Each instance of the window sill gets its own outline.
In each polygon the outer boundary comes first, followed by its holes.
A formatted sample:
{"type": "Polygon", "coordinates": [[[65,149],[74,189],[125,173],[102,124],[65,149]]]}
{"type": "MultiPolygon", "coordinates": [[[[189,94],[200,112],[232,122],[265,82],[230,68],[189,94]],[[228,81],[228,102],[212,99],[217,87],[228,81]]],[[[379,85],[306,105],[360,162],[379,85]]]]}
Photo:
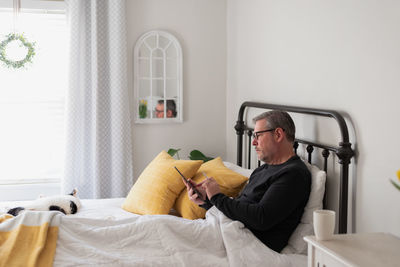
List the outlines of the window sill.
{"type": "Polygon", "coordinates": [[[0,180],[0,186],[7,185],[22,185],[41,184],[51,184],[60,183],[60,179],[55,178],[53,179],[49,178],[47,179],[20,179],[4,180],[0,180]]]}
{"type": "Polygon", "coordinates": [[[9,201],[28,200],[32,200],[37,198],[41,195],[48,196],[55,195],[59,195],[61,191],[61,186],[60,182],[55,182],[51,183],[38,183],[16,184],[0,184],[0,201],[9,201]]]}

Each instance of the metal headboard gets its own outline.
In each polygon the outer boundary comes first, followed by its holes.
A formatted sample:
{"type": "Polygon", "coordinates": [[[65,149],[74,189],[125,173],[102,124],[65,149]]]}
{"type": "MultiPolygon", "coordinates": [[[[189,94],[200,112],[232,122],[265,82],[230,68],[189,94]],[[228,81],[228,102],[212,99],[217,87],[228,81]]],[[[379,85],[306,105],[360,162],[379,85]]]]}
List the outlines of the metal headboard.
{"type": "MultiPolygon", "coordinates": [[[[347,233],[348,194],[348,188],[349,166],[351,158],[354,156],[354,152],[349,141],[349,137],[347,125],[342,115],[338,111],[290,106],[253,102],[244,102],[240,108],[235,128],[237,135],[237,164],[242,167],[243,151],[243,139],[245,132],[247,133],[249,142],[249,147],[251,147],[251,137],[253,129],[245,125],[244,118],[244,112],[246,108],[258,108],[272,110],[280,110],[290,112],[334,118],[337,122],[341,133],[341,140],[337,146],[330,146],[299,139],[296,138],[294,144],[294,149],[296,153],[299,143],[307,146],[308,162],[311,163],[311,157],[314,147],[322,149],[322,155],[324,159],[324,169],[327,173],[327,161],[331,151],[333,153],[338,157],[340,166],[339,209],[338,219],[339,223],[338,233],[347,233]]],[[[250,153],[251,149],[249,149],[249,153],[247,157],[248,161],[248,167],[250,167],[250,161],[251,157],[250,153]]]]}

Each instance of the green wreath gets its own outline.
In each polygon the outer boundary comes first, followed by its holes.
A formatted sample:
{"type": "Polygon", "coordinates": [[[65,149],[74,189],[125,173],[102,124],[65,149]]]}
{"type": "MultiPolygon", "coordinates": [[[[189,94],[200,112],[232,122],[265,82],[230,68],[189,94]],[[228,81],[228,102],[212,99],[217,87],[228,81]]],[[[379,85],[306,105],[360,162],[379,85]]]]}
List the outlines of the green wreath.
{"type": "Polygon", "coordinates": [[[0,59],[7,67],[16,69],[19,68],[24,67],[26,63],[32,63],[32,58],[35,54],[35,48],[34,50],[35,43],[31,43],[26,40],[23,34],[13,33],[11,33],[7,35],[5,40],[3,40],[0,44],[0,59]],[[22,60],[15,61],[8,58],[6,52],[6,48],[8,44],[13,41],[19,41],[21,42],[20,46],[25,46],[28,50],[28,51],[24,59],[22,60]]]}

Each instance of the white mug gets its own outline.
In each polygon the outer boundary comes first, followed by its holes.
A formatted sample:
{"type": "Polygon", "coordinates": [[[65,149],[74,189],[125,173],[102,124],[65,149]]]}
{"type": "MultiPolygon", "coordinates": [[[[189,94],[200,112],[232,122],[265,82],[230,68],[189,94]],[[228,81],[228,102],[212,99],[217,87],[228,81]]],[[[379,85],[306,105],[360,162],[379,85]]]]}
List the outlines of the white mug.
{"type": "Polygon", "coordinates": [[[321,241],[324,240],[328,240],[332,238],[333,236],[334,231],[335,227],[335,211],[329,210],[317,210],[313,212],[313,218],[314,232],[317,240],[321,241]]]}

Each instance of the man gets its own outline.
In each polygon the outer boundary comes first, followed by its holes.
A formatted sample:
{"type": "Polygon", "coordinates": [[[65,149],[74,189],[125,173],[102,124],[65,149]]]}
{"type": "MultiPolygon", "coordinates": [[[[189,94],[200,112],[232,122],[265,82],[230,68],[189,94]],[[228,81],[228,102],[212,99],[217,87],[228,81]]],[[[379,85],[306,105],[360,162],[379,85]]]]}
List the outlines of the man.
{"type": "Polygon", "coordinates": [[[311,180],[311,175],[304,163],[293,151],[293,144],[295,137],[295,125],[288,113],[280,111],[269,111],[254,118],[255,125],[252,143],[260,160],[266,163],[254,170],[249,179],[249,182],[239,196],[235,199],[230,198],[220,192],[220,188],[213,178],[209,178],[202,182],[197,188],[202,196],[197,195],[187,184],[189,198],[195,203],[206,209],[214,205],[229,218],[241,221],[258,238],[271,249],[279,252],[287,245],[289,238],[299,223],[310,194],[311,180]]]}
{"type": "MultiPolygon", "coordinates": [[[[166,117],[169,118],[175,118],[177,114],[176,109],[176,105],[174,100],[166,100],[167,105],[166,112],[166,117]]],[[[156,111],[156,117],[159,118],[164,118],[164,100],[159,100],[156,106],[155,113],[156,111]]]]}

